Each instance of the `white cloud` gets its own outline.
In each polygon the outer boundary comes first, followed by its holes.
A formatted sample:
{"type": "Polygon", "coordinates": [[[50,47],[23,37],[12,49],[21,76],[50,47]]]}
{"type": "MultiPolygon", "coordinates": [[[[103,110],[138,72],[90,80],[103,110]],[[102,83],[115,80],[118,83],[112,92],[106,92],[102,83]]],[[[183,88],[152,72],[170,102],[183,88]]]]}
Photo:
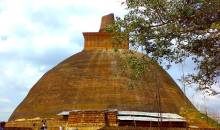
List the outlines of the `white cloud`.
{"type": "Polygon", "coordinates": [[[4,97],[0,97],[0,103],[10,103],[12,101],[9,99],[4,97]]]}
{"type": "Polygon", "coordinates": [[[4,121],[8,118],[5,117],[9,117],[14,108],[15,107],[1,107],[0,112],[1,115],[0,122],[3,121],[4,121]]]}
{"type": "MultiPolygon", "coordinates": [[[[0,109],[0,112],[3,113],[7,113],[7,114],[11,112],[12,110],[13,112],[13,108],[7,107],[9,108],[4,108],[0,109]]],[[[0,120],[1,120],[1,119],[0,118],[0,120]]]]}

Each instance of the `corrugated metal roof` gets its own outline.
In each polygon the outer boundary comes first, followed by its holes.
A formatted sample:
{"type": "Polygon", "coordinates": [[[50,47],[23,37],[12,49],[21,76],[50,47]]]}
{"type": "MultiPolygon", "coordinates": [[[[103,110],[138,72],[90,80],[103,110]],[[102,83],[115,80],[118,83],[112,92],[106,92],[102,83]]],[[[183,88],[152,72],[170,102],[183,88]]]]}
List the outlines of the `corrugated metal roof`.
{"type": "Polygon", "coordinates": [[[67,111],[63,111],[57,114],[58,115],[69,115],[71,111],[72,112],[85,112],[89,111],[102,112],[102,111],[105,112],[105,111],[112,112],[117,112],[117,109],[105,109],[107,110],[103,109],[99,109],[95,110],[91,109],[92,110],[88,109],[86,110],[75,110],[67,111]]]}
{"type": "MultiPolygon", "coordinates": [[[[148,117],[158,117],[156,118],[160,117],[160,113],[151,112],[147,112],[133,111],[118,111],[118,115],[121,116],[129,116],[129,115],[133,116],[148,117]]],[[[161,117],[164,118],[179,119],[184,119],[183,117],[177,114],[173,113],[161,113],[161,117]]]]}
{"type": "Polygon", "coordinates": [[[62,115],[62,116],[66,115],[70,115],[68,114],[72,111],[64,111],[57,114],[58,115],[62,115]]]}
{"type": "MultiPolygon", "coordinates": [[[[161,120],[158,119],[160,118],[147,117],[143,117],[129,116],[119,116],[117,117],[119,121],[120,120],[133,121],[150,121],[157,122],[161,120]]],[[[162,120],[161,121],[166,122],[186,122],[186,120],[182,119],[175,119],[171,118],[173,119],[169,118],[162,118],[162,120]]]]}
{"type": "MultiPolygon", "coordinates": [[[[173,122],[171,121],[180,122],[186,122],[185,118],[184,118],[177,114],[173,113],[161,113],[161,116],[160,116],[160,113],[150,112],[131,111],[118,111],[118,115],[117,116],[118,120],[139,121],[149,121],[158,122],[160,118],[161,117],[161,118],[163,122],[169,121],[173,122]]],[[[58,115],[63,115],[61,116],[68,115],[69,115],[70,112],[77,111],[81,111],[79,110],[74,110],[70,111],[64,111],[59,113],[58,115]]]]}

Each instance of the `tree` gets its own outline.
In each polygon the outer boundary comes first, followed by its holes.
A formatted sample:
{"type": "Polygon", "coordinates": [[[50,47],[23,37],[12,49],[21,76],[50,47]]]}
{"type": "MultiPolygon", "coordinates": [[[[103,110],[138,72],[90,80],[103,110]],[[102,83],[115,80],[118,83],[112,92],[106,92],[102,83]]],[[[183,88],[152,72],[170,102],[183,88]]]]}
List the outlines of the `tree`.
{"type": "Polygon", "coordinates": [[[220,75],[220,0],[127,0],[122,3],[126,5],[128,12],[123,18],[117,18],[115,24],[107,29],[113,32],[117,38],[123,38],[129,34],[129,41],[133,47],[142,48],[145,54],[160,63],[169,63],[167,64],[168,69],[171,63],[181,63],[187,58],[191,58],[196,65],[195,72],[187,76],[186,82],[191,84],[196,83],[199,89],[203,90],[207,89],[212,91],[212,85],[217,83],[217,79],[220,75]]]}

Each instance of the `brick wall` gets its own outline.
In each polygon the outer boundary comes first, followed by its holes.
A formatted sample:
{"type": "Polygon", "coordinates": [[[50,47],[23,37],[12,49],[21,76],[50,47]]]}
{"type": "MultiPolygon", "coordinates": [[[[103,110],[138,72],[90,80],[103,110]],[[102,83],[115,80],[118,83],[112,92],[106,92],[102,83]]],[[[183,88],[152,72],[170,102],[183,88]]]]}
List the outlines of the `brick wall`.
{"type": "Polygon", "coordinates": [[[107,126],[117,126],[118,122],[117,124],[117,112],[115,111],[108,111],[107,113],[106,111],[107,121],[107,126]]]}
{"type": "Polygon", "coordinates": [[[8,127],[4,128],[4,130],[34,130],[32,128],[22,127],[8,127]]]}
{"type": "Polygon", "coordinates": [[[116,126],[117,124],[117,112],[112,111],[105,112],[107,111],[77,111],[75,112],[70,112],[70,114],[68,120],[68,126],[116,126]]]}
{"type": "Polygon", "coordinates": [[[85,32],[87,33],[83,33],[84,37],[84,50],[90,50],[99,49],[103,50],[108,49],[115,49],[113,48],[122,49],[128,49],[129,47],[128,40],[126,40],[120,41],[120,42],[115,39],[113,39],[113,35],[109,34],[111,33],[103,32],[85,32]]]}
{"type": "MultiPolygon", "coordinates": [[[[41,120],[26,120],[22,121],[11,121],[6,123],[5,127],[10,128],[10,129],[13,128],[32,128],[34,130],[39,130],[42,125],[41,120]],[[35,126],[32,125],[35,124],[35,126]]],[[[48,129],[46,130],[59,130],[59,126],[65,127],[67,122],[59,120],[47,120],[47,124],[46,122],[48,129]]]]}

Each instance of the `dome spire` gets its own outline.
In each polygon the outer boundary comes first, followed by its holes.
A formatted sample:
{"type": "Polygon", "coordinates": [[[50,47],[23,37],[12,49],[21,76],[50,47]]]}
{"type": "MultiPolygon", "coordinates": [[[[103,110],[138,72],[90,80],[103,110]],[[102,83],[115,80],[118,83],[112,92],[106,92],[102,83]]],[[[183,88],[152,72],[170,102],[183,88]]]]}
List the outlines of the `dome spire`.
{"type": "Polygon", "coordinates": [[[128,43],[128,39],[126,39],[122,41],[117,41],[117,40],[112,37],[114,37],[111,33],[107,32],[106,31],[106,27],[114,23],[114,14],[112,13],[107,15],[106,15],[102,17],[101,25],[100,28],[99,32],[85,32],[83,33],[84,39],[84,50],[103,50],[120,49],[127,49],[129,48],[128,43]]]}
{"type": "Polygon", "coordinates": [[[112,13],[109,14],[102,17],[101,24],[99,32],[106,32],[105,29],[110,25],[114,23],[114,14],[112,13]]]}

